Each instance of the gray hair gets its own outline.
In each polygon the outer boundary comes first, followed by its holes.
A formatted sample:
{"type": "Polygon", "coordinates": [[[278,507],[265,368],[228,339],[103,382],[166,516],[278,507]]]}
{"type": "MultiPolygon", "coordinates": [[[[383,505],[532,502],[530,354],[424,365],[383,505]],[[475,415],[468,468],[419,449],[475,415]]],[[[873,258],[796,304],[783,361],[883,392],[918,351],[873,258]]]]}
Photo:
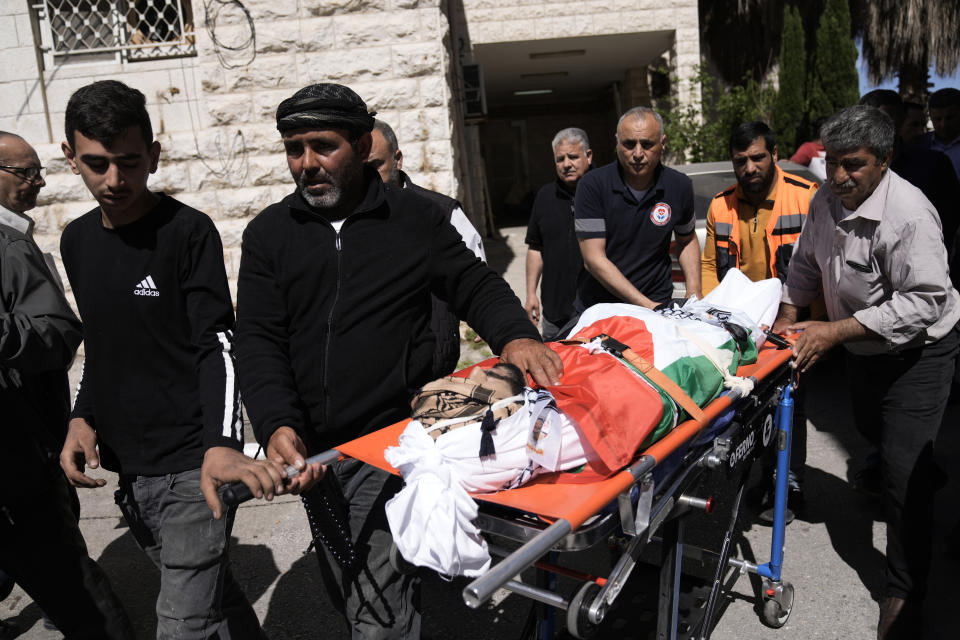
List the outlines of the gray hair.
{"type": "Polygon", "coordinates": [[[617,130],[619,133],[619,129],[624,120],[631,116],[639,118],[649,115],[653,116],[653,117],[659,126],[660,132],[660,136],[662,137],[664,133],[663,120],[660,114],[651,108],[644,106],[637,106],[628,110],[621,115],[617,123],[617,130]]]}
{"type": "Polygon", "coordinates": [[[379,131],[383,136],[388,146],[390,155],[395,154],[399,147],[396,135],[393,129],[385,122],[379,119],[375,119],[373,128],[379,131]]]}
{"type": "Polygon", "coordinates": [[[861,148],[867,149],[880,160],[885,159],[892,151],[895,139],[894,123],[891,117],[875,107],[864,105],[856,105],[844,109],[827,120],[821,128],[821,141],[824,146],[840,152],[851,151],[861,148]]]}
{"type": "Polygon", "coordinates": [[[566,141],[580,144],[582,152],[585,153],[590,149],[590,145],[587,133],[582,129],[574,127],[568,127],[558,132],[554,137],[551,144],[551,148],[555,153],[557,147],[561,142],[566,141]]]}

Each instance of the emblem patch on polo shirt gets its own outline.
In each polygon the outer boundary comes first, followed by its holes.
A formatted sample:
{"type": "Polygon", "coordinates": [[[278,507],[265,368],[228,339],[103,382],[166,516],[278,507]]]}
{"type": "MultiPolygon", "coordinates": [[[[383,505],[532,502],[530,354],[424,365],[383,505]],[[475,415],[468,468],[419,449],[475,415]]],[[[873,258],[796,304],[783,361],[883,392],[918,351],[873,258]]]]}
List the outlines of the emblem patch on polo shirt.
{"type": "Polygon", "coordinates": [[[659,226],[664,226],[670,221],[671,215],[671,208],[667,203],[659,202],[653,208],[650,215],[650,218],[653,223],[659,226]]]}

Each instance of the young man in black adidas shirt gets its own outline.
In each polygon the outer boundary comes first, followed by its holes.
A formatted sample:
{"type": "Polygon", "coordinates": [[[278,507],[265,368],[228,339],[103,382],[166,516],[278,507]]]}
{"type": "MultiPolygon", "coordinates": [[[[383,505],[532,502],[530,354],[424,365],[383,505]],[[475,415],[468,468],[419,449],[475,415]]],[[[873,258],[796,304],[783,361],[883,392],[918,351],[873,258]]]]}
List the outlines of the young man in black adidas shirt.
{"type": "Polygon", "coordinates": [[[119,474],[118,503],[141,547],[162,572],[157,608],[157,638],[263,637],[256,616],[229,570],[227,549],[234,511],[216,519],[203,501],[200,466],[245,465],[254,473],[253,493],[271,495],[282,480],[278,464],[243,459],[239,393],[234,382],[232,343],[233,314],[218,233],[209,217],[147,186],[148,177],[157,167],[161,146],[154,140],[143,94],[116,81],[100,81],[77,90],[66,108],[66,140],[61,147],[74,172],[80,176],[100,206],[67,225],[61,240],[61,254],[84,325],[85,362],[60,463],[75,487],[102,487],[106,481],[84,475],[84,465],[102,466],[119,474]]]}

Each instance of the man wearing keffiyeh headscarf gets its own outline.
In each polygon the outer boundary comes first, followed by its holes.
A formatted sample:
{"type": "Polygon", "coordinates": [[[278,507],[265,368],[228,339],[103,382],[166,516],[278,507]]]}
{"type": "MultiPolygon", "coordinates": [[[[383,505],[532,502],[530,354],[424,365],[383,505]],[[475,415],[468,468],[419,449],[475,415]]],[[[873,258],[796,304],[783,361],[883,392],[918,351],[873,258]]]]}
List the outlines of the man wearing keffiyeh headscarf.
{"type": "Polygon", "coordinates": [[[259,214],[245,230],[238,284],[238,373],[244,400],[258,440],[266,445],[267,457],[302,470],[286,489],[303,495],[314,537],[322,542],[318,555],[328,592],[346,618],[353,638],[418,638],[420,626],[417,578],[398,574],[388,561],[392,542],[383,505],[401,487],[401,479],[353,460],[340,461],[328,469],[303,463],[308,456],[408,417],[410,395],[434,378],[432,367],[435,338],[430,328],[431,293],[449,303],[458,316],[467,320],[500,356],[542,385],[556,384],[563,370],[559,357],[543,345],[510,287],[469,251],[437,205],[409,191],[386,188],[375,170],[364,165],[370,150],[374,115],[355,92],[338,84],[316,84],[299,91],[277,107],[277,123],[296,191],[259,214]]]}

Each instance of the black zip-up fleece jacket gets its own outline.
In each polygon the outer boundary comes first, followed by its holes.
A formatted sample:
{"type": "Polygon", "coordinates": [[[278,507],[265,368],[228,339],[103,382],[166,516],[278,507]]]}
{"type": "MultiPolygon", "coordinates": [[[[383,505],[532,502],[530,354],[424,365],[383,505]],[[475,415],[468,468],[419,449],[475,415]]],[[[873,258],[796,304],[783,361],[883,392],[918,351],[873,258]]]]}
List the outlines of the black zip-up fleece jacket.
{"type": "Polygon", "coordinates": [[[430,379],[436,339],[430,328],[431,292],[450,303],[455,312],[480,333],[497,353],[513,338],[540,338],[508,284],[468,250],[439,207],[414,193],[384,186],[374,171],[367,169],[365,199],[345,221],[339,233],[295,193],[262,211],[245,229],[238,283],[237,357],[241,392],[259,442],[265,445],[278,426],[294,427],[313,452],[329,448],[409,416],[409,397],[430,379]]]}
{"type": "Polygon", "coordinates": [[[58,461],[69,412],[69,399],[66,371],[81,340],[81,326],[49,269],[41,252],[32,239],[6,225],[0,225],[0,405],[3,413],[0,419],[0,436],[3,442],[4,461],[0,468],[0,507],[12,507],[39,496],[50,481],[61,474],[58,461]]]}

